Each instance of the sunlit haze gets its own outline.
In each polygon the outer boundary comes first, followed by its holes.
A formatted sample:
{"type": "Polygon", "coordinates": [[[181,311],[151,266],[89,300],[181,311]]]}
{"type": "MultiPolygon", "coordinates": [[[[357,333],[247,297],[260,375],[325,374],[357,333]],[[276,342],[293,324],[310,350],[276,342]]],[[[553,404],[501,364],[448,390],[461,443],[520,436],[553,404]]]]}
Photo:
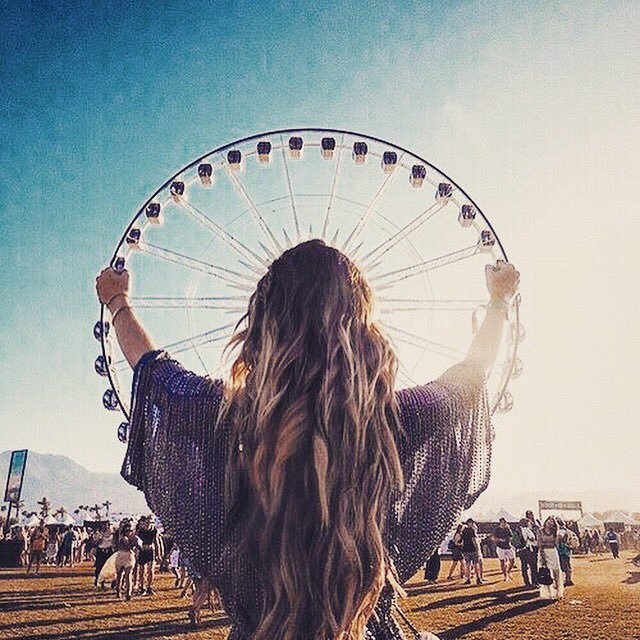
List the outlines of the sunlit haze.
{"type": "Polygon", "coordinates": [[[639,269],[640,83],[640,5],[626,2],[523,3],[489,2],[416,3],[238,2],[183,5],[157,2],[120,11],[79,3],[36,10],[27,3],[16,3],[2,21],[1,219],[0,396],[0,450],[19,448],[64,454],[92,470],[118,472],[124,451],[115,434],[120,416],[102,409],[103,382],[92,369],[99,348],[91,333],[98,311],[94,293],[94,276],[106,264],[123,230],[142,202],[181,166],[221,144],[262,131],[286,127],[315,126],[351,129],[392,141],[430,160],[464,186],[487,214],[521,275],[524,375],[512,384],[514,410],[497,418],[492,481],[480,503],[496,507],[513,495],[588,497],[593,508],[616,507],[640,510],[640,436],[635,367],[640,358],[640,306],[635,275],[639,269]]]}

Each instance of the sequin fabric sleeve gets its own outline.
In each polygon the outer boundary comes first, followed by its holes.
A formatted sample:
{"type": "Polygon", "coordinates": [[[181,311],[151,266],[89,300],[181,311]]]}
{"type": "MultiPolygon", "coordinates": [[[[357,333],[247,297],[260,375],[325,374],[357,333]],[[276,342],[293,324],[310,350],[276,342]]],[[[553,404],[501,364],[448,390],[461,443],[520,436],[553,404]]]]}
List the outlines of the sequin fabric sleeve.
{"type": "Polygon", "coordinates": [[[398,445],[405,478],[405,488],[393,505],[389,518],[388,548],[402,581],[409,579],[424,563],[440,544],[464,509],[468,509],[488,486],[493,435],[482,369],[473,363],[465,361],[452,367],[436,380],[426,385],[401,390],[397,393],[401,422],[405,432],[398,445]]]}
{"type": "Polygon", "coordinates": [[[215,428],[223,391],[222,382],[198,376],[186,370],[164,351],[146,353],[135,367],[132,394],[130,431],[127,451],[121,473],[125,480],[144,492],[149,507],[161,521],[166,531],[174,536],[191,569],[202,575],[208,575],[221,556],[224,516],[224,475],[228,436],[224,428],[215,428]]]}

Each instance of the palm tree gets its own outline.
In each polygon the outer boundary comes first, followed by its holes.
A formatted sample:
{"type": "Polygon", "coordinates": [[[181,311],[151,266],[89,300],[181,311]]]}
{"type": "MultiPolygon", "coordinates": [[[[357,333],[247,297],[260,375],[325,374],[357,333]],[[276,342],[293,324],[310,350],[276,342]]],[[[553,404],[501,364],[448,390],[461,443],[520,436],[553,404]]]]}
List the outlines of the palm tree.
{"type": "Polygon", "coordinates": [[[61,505],[58,509],[54,514],[54,516],[58,517],[61,521],[63,520],[65,515],[68,513],[65,507],[61,505]]]}
{"type": "Polygon", "coordinates": [[[89,511],[95,513],[95,520],[101,520],[101,510],[102,506],[96,503],[95,505],[89,508],[89,511]]]}
{"type": "Polygon", "coordinates": [[[49,514],[49,509],[50,511],[51,505],[50,503],[45,496],[41,500],[36,503],[41,506],[40,507],[40,514],[42,518],[46,518],[49,514]]]}

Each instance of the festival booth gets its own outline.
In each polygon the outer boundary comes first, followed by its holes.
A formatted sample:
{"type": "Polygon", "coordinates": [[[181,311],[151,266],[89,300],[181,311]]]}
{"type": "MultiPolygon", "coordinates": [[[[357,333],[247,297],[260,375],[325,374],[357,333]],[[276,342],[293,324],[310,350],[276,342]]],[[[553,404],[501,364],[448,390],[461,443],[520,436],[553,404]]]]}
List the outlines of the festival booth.
{"type": "Polygon", "coordinates": [[[103,525],[109,524],[109,520],[102,519],[98,520],[88,519],[84,519],[82,526],[84,526],[87,532],[90,534],[95,531],[101,529],[103,525]]]}
{"type": "Polygon", "coordinates": [[[24,526],[28,528],[34,528],[38,526],[39,526],[41,520],[36,514],[32,514],[29,518],[27,518],[23,525],[24,526]]]}
{"type": "Polygon", "coordinates": [[[622,533],[626,531],[629,531],[635,528],[640,527],[640,523],[628,515],[618,510],[610,513],[606,514],[604,521],[604,525],[607,530],[611,528],[618,533],[622,533]]]}
{"type": "Polygon", "coordinates": [[[592,514],[585,513],[577,522],[578,528],[581,533],[587,530],[593,530],[595,529],[603,533],[605,529],[605,523],[601,520],[597,518],[592,514]]]}
{"type": "Polygon", "coordinates": [[[70,515],[70,514],[66,513],[60,517],[58,521],[58,524],[67,527],[71,526],[72,527],[78,526],[78,524],[74,518],[70,515]]]}

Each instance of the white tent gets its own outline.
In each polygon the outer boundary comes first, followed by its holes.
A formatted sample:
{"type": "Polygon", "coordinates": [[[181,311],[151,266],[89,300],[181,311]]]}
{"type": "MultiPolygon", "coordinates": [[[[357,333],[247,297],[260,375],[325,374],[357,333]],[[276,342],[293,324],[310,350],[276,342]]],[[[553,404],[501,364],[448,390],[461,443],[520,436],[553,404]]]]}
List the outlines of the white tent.
{"type": "Polygon", "coordinates": [[[624,513],[620,511],[615,511],[610,513],[606,514],[605,521],[607,523],[621,523],[627,526],[640,526],[640,524],[636,520],[624,513]]]}
{"type": "Polygon", "coordinates": [[[40,523],[40,519],[37,515],[33,514],[28,518],[24,524],[24,526],[31,528],[33,527],[37,527],[40,523]]]}
{"type": "Polygon", "coordinates": [[[490,510],[490,511],[486,512],[483,517],[482,522],[498,522],[499,518],[498,514],[490,510]]]}
{"type": "Polygon", "coordinates": [[[594,515],[589,513],[585,513],[577,522],[579,529],[583,531],[586,529],[595,529],[604,530],[604,522],[595,517],[594,515]]]}
{"type": "Polygon", "coordinates": [[[60,524],[52,514],[50,514],[45,518],[44,523],[46,525],[53,525],[60,524]]]}
{"type": "Polygon", "coordinates": [[[59,525],[60,524],[67,526],[74,526],[77,524],[73,517],[71,516],[67,513],[66,513],[57,521],[59,525]]]}
{"type": "Polygon", "coordinates": [[[503,508],[501,508],[499,512],[497,514],[497,520],[504,518],[508,523],[517,522],[519,521],[519,518],[518,518],[503,508]]]}

